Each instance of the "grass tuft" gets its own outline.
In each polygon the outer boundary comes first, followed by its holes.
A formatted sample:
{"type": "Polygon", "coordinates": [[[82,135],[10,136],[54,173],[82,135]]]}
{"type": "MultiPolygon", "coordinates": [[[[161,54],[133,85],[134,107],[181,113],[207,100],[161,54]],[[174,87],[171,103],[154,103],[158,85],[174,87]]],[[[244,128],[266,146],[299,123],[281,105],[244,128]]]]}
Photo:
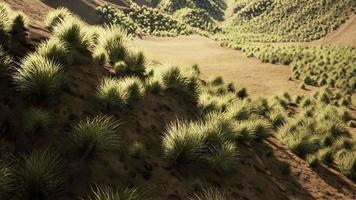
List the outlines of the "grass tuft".
{"type": "Polygon", "coordinates": [[[114,189],[112,187],[106,186],[93,186],[91,190],[91,194],[86,197],[90,200],[146,200],[148,191],[145,189],[141,187],[118,187],[114,189]]]}
{"type": "Polygon", "coordinates": [[[48,129],[52,122],[52,120],[51,115],[47,112],[40,109],[34,108],[30,108],[24,115],[24,129],[27,131],[34,133],[41,133],[45,130],[48,129]]]}
{"type": "Polygon", "coordinates": [[[67,44],[70,48],[80,50],[89,50],[91,47],[91,39],[85,30],[86,25],[81,21],[78,19],[74,18],[70,18],[61,23],[54,28],[54,32],[53,35],[67,44]]]}
{"type": "Polygon", "coordinates": [[[69,56],[69,49],[66,43],[56,38],[53,38],[41,43],[37,49],[37,53],[41,55],[57,62],[57,63],[68,64],[72,64],[72,62],[69,56]]]}
{"type": "Polygon", "coordinates": [[[62,67],[61,65],[41,55],[37,54],[30,54],[24,58],[20,66],[14,74],[14,79],[17,86],[18,91],[22,93],[23,95],[33,97],[44,97],[53,95],[59,92],[60,89],[63,84],[63,80],[62,67]]]}
{"type": "Polygon", "coordinates": [[[62,23],[65,19],[73,17],[73,14],[68,9],[63,7],[60,7],[54,10],[49,12],[45,18],[45,23],[46,27],[50,30],[52,30],[57,26],[62,23]]]}
{"type": "Polygon", "coordinates": [[[10,66],[11,65],[12,61],[11,57],[6,53],[1,45],[0,46],[0,73],[6,72],[10,66]]]}
{"type": "Polygon", "coordinates": [[[83,154],[83,158],[88,158],[86,157],[92,156],[98,153],[102,153],[111,151],[119,149],[120,145],[119,137],[117,133],[120,123],[111,117],[99,115],[93,118],[88,118],[85,120],[81,121],[76,125],[72,134],[71,139],[73,143],[75,148],[79,149],[83,154]]]}
{"type": "Polygon", "coordinates": [[[62,171],[60,155],[59,153],[48,150],[42,151],[35,151],[28,155],[23,155],[18,161],[18,166],[15,173],[16,177],[16,188],[15,199],[31,200],[34,199],[52,199],[53,195],[54,195],[62,189],[64,181],[62,175],[62,171]]]}
{"type": "Polygon", "coordinates": [[[142,82],[139,78],[135,77],[129,77],[121,79],[110,78],[104,77],[101,81],[98,87],[98,98],[107,106],[122,106],[130,104],[142,98],[145,93],[145,89],[142,82]]]}
{"type": "Polygon", "coordinates": [[[228,199],[225,193],[218,190],[219,189],[213,188],[206,188],[208,189],[204,189],[202,192],[192,195],[194,196],[187,198],[190,200],[226,200],[228,199]]]}

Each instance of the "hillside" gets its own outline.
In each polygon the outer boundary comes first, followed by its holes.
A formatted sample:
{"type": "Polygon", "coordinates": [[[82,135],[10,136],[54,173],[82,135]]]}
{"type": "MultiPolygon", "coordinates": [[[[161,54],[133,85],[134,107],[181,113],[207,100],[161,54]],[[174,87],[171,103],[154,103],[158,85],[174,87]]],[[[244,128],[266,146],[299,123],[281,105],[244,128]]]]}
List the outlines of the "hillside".
{"type": "Polygon", "coordinates": [[[272,42],[298,42],[309,41],[319,39],[339,28],[347,19],[350,13],[354,12],[355,1],[351,0],[336,0],[314,1],[307,0],[297,1],[290,1],[257,0],[253,1],[242,1],[236,5],[235,14],[230,18],[226,24],[226,31],[232,33],[229,37],[238,39],[239,41],[272,42]]]}
{"type": "MultiPolygon", "coordinates": [[[[132,4],[119,0],[79,0],[75,2],[67,0],[5,0],[7,4],[0,2],[0,160],[0,200],[72,200],[76,199],[95,200],[161,200],[306,199],[356,199],[356,120],[354,116],[356,108],[354,66],[356,60],[353,47],[323,46],[280,47],[269,44],[242,42],[233,38],[222,40],[229,49],[204,36],[214,36],[222,30],[216,27],[222,21],[227,4],[219,0],[188,0],[183,3],[175,0],[151,1],[136,1],[132,4]],[[122,25],[121,17],[130,20],[122,25]],[[180,36],[193,33],[201,35],[180,36]],[[173,26],[176,31],[168,32],[173,26]],[[158,37],[163,35],[178,37],[158,37]]],[[[348,21],[329,37],[332,42],[353,31],[353,20],[348,21]]]]}

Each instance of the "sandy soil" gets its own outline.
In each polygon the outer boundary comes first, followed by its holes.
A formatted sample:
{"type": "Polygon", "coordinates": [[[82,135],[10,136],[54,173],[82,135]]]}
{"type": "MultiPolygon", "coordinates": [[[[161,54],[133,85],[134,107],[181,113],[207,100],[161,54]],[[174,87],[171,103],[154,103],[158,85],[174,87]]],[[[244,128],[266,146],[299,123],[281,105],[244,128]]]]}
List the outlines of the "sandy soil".
{"type": "Polygon", "coordinates": [[[142,49],[153,60],[162,63],[177,65],[185,65],[198,64],[202,73],[202,79],[217,76],[222,76],[227,81],[232,81],[239,86],[245,86],[251,94],[256,95],[275,94],[286,90],[292,94],[299,94],[307,92],[299,88],[300,83],[295,81],[290,81],[291,70],[288,66],[263,63],[257,59],[253,58],[247,58],[244,53],[231,49],[222,47],[216,42],[201,36],[194,35],[192,36],[181,36],[174,38],[162,38],[149,36],[142,39],[135,39],[135,46],[142,49]]]}

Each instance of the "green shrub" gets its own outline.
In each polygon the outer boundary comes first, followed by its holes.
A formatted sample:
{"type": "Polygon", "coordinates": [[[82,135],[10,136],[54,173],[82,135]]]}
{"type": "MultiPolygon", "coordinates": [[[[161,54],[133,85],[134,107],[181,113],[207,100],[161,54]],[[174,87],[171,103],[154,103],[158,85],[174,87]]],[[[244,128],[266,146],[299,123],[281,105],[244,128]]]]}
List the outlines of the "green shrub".
{"type": "Polygon", "coordinates": [[[216,170],[220,172],[228,172],[234,169],[234,165],[237,160],[237,157],[238,153],[237,148],[235,144],[230,142],[226,142],[221,145],[221,147],[214,147],[210,149],[212,155],[207,156],[206,160],[207,160],[208,165],[214,170],[216,170]]]}
{"type": "Polygon", "coordinates": [[[208,189],[204,189],[202,192],[192,195],[194,196],[187,198],[190,200],[226,200],[228,199],[225,193],[218,190],[219,189],[211,188],[206,188],[208,189]]]}
{"type": "Polygon", "coordinates": [[[110,78],[104,77],[98,87],[98,97],[105,105],[110,106],[122,106],[130,104],[142,98],[145,93],[145,89],[142,82],[139,78],[135,77],[129,77],[121,79],[110,78]]]}
{"type": "Polygon", "coordinates": [[[84,50],[89,50],[91,47],[91,41],[89,36],[85,30],[85,26],[86,26],[83,22],[76,18],[70,18],[65,20],[54,28],[53,35],[57,38],[65,42],[69,47],[73,49],[84,50]]]}
{"type": "Polygon", "coordinates": [[[14,182],[14,174],[15,170],[14,166],[12,162],[8,160],[7,160],[4,159],[0,160],[0,197],[1,199],[5,199],[8,195],[9,196],[15,185],[14,182]]]}
{"type": "Polygon", "coordinates": [[[317,156],[313,155],[307,155],[306,160],[309,166],[313,168],[317,167],[319,165],[319,161],[317,156]]]}
{"type": "Polygon", "coordinates": [[[75,148],[79,149],[80,151],[84,153],[84,158],[100,153],[107,152],[119,149],[120,145],[120,142],[118,134],[118,128],[120,124],[119,122],[110,117],[100,115],[93,118],[88,118],[85,120],[79,122],[75,127],[71,136],[71,139],[73,143],[75,148]]]}
{"type": "Polygon", "coordinates": [[[136,53],[130,52],[131,53],[127,53],[126,57],[123,60],[123,61],[116,62],[113,66],[114,69],[116,73],[120,74],[129,74],[142,75],[145,71],[145,66],[147,62],[147,61],[143,53],[141,52],[136,53]]]}
{"type": "Polygon", "coordinates": [[[39,132],[43,132],[44,130],[48,129],[52,122],[52,118],[51,115],[47,112],[40,109],[34,108],[32,108],[25,112],[23,121],[25,130],[31,132],[35,133],[39,132]]]}
{"type": "Polygon", "coordinates": [[[73,17],[73,14],[68,9],[63,7],[60,7],[56,9],[51,11],[46,15],[45,19],[45,23],[46,27],[50,30],[53,30],[55,27],[59,25],[66,19],[73,17]]]}
{"type": "Polygon", "coordinates": [[[287,118],[286,114],[282,111],[274,110],[269,113],[269,119],[274,128],[277,128],[285,124],[287,119],[287,118]]]}
{"type": "Polygon", "coordinates": [[[337,159],[336,157],[337,163],[337,165],[342,173],[348,177],[354,180],[356,180],[356,159],[355,152],[351,152],[346,150],[342,150],[337,153],[337,159]]]}
{"type": "Polygon", "coordinates": [[[158,82],[162,85],[165,90],[169,89],[177,91],[182,93],[188,98],[193,101],[196,101],[198,97],[199,88],[198,83],[198,73],[197,69],[192,68],[188,67],[184,68],[172,67],[168,67],[164,66],[166,67],[162,67],[155,69],[154,74],[154,80],[158,82]]]}
{"type": "Polygon", "coordinates": [[[164,135],[162,143],[163,147],[164,157],[175,162],[181,163],[182,162],[187,162],[194,161],[199,158],[199,157],[202,152],[204,145],[203,140],[203,136],[196,130],[199,129],[199,125],[195,124],[191,122],[181,121],[175,121],[177,122],[170,123],[167,128],[164,135]]]}
{"type": "Polygon", "coordinates": [[[319,160],[325,163],[332,163],[333,161],[333,153],[334,153],[332,149],[330,148],[324,148],[326,149],[322,149],[318,151],[318,160],[319,160]]]}
{"type": "Polygon", "coordinates": [[[259,118],[255,119],[249,120],[250,126],[253,131],[253,133],[252,133],[255,137],[256,139],[261,140],[268,138],[272,133],[272,129],[271,125],[267,120],[259,118]]]}
{"type": "Polygon", "coordinates": [[[30,54],[24,58],[20,66],[14,74],[13,77],[17,86],[18,91],[20,91],[23,95],[33,97],[44,97],[53,95],[59,92],[60,89],[63,84],[62,66],[51,60],[45,57],[38,54],[30,54]]]}
{"type": "Polygon", "coordinates": [[[129,38],[124,30],[118,26],[109,26],[104,29],[105,32],[100,33],[100,34],[97,40],[98,42],[94,49],[93,55],[94,59],[103,64],[114,64],[120,61],[123,61],[125,57],[126,57],[128,53],[127,44],[129,38]]]}
{"type": "Polygon", "coordinates": [[[21,11],[17,11],[11,15],[11,27],[10,32],[13,33],[24,33],[25,30],[28,29],[28,19],[26,15],[22,12],[21,11]]]}
{"type": "Polygon", "coordinates": [[[140,158],[144,156],[145,151],[145,147],[143,143],[136,141],[131,145],[131,146],[129,150],[129,155],[134,158],[140,158]]]}
{"type": "Polygon", "coordinates": [[[62,176],[62,168],[61,163],[60,154],[49,150],[42,151],[35,151],[28,155],[23,155],[17,162],[17,167],[15,173],[15,199],[22,199],[26,200],[39,199],[52,199],[53,195],[54,195],[61,190],[63,186],[64,180],[62,176]]]}
{"type": "Polygon", "coordinates": [[[114,189],[108,186],[96,186],[91,188],[91,194],[86,197],[90,200],[143,200],[147,199],[147,190],[146,190],[141,187],[118,187],[114,189]]]}
{"type": "Polygon", "coordinates": [[[56,63],[68,64],[72,64],[72,59],[70,56],[70,52],[68,47],[66,43],[56,38],[53,38],[41,43],[38,47],[36,51],[39,54],[49,59],[58,62],[56,63]]]}

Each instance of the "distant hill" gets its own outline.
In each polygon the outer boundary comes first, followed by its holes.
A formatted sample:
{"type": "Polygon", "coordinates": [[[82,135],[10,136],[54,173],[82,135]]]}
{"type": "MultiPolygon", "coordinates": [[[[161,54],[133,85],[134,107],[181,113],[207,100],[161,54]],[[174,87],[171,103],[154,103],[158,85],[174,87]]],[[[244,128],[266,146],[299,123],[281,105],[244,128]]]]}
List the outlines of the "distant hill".
{"type": "Polygon", "coordinates": [[[293,1],[295,0],[253,0],[251,1],[238,1],[235,5],[234,14],[226,23],[226,31],[231,32],[232,37],[240,41],[275,42],[294,42],[309,41],[319,39],[336,30],[346,21],[355,8],[356,1],[352,0],[325,0],[321,1],[307,0],[293,1]]]}

